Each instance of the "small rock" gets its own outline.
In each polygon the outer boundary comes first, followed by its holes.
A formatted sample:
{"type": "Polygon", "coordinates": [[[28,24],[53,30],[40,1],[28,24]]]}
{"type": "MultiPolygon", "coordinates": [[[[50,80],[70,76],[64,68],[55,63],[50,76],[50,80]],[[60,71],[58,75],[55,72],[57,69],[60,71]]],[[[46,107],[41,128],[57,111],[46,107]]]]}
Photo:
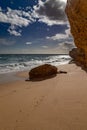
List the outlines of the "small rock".
{"type": "Polygon", "coordinates": [[[65,71],[58,71],[58,74],[62,73],[61,74],[63,73],[66,74],[68,73],[65,71]]]}

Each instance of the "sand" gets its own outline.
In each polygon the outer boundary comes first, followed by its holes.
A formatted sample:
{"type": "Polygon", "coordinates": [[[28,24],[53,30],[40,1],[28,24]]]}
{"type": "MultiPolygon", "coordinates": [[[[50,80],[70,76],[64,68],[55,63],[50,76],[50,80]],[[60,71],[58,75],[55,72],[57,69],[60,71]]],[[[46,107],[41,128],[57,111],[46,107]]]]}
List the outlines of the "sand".
{"type": "Polygon", "coordinates": [[[59,70],[67,71],[69,73],[65,74],[58,74],[56,77],[42,81],[34,82],[30,82],[32,81],[26,82],[25,80],[28,76],[28,72],[22,72],[17,74],[16,76],[18,76],[22,77],[22,80],[19,80],[0,84],[0,130],[87,130],[87,73],[80,68],[73,64],[59,66],[59,70]]]}

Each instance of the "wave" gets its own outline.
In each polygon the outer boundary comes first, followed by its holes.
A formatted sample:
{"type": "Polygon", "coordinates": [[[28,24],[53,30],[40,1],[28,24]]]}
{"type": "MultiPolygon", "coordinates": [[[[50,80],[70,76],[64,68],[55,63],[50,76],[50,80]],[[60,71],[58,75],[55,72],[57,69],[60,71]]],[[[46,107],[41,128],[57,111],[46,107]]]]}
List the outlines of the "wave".
{"type": "Polygon", "coordinates": [[[25,57],[26,59],[23,60],[20,56],[20,62],[19,59],[16,59],[15,63],[11,62],[13,61],[11,59],[10,62],[2,64],[1,62],[0,65],[0,73],[6,73],[20,71],[29,70],[37,66],[44,64],[47,64],[45,63],[50,64],[56,66],[63,64],[67,64],[70,60],[71,58],[67,55],[59,55],[55,56],[47,56],[43,58],[44,57],[38,57],[40,56],[34,57],[33,56],[30,60],[25,57]]]}

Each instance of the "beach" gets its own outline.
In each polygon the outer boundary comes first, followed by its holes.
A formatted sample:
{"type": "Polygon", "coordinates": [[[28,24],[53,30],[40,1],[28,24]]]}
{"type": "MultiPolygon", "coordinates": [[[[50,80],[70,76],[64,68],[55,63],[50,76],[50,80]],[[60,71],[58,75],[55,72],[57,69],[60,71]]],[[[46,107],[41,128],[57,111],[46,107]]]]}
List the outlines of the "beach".
{"type": "Polygon", "coordinates": [[[68,71],[67,72],[67,74],[58,74],[54,77],[46,80],[33,82],[31,81],[25,81],[28,77],[28,71],[15,73],[15,77],[18,78],[16,77],[20,78],[17,80],[13,80],[8,82],[0,83],[0,130],[87,130],[87,73],[79,67],[74,64],[68,64],[64,65],[59,65],[58,70],[68,71]]]}

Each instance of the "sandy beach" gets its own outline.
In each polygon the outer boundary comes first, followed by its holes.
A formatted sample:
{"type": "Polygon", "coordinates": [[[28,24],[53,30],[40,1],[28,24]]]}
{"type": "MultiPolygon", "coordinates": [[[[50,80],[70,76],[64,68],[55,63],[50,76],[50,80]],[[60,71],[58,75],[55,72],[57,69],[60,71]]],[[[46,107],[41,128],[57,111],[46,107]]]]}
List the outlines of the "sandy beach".
{"type": "Polygon", "coordinates": [[[84,71],[79,67],[73,64],[66,64],[68,65],[64,65],[58,66],[59,70],[67,71],[69,73],[65,74],[58,74],[56,77],[41,81],[35,82],[27,81],[26,83],[25,79],[28,78],[28,71],[26,72],[21,72],[16,74],[16,76],[21,78],[19,80],[5,83],[0,83],[0,130],[87,130],[87,73],[84,71]]]}

